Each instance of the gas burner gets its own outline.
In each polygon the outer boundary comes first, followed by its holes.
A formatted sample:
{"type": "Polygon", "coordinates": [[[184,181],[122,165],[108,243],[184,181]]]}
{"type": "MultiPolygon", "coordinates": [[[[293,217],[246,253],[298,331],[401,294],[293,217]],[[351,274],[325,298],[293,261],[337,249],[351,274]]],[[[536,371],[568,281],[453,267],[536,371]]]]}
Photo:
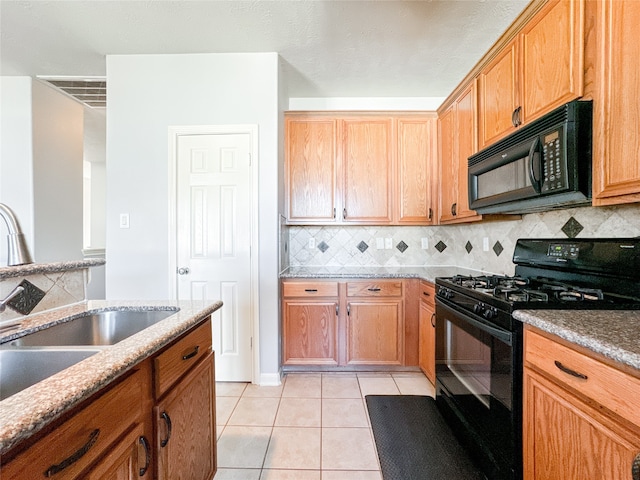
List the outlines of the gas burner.
{"type": "Polygon", "coordinates": [[[560,291],[556,293],[557,299],[564,301],[600,301],[604,299],[604,296],[602,291],[598,289],[575,288],[565,291],[560,291]]]}
{"type": "Polygon", "coordinates": [[[505,297],[507,301],[516,302],[548,302],[549,298],[548,294],[536,290],[526,289],[517,289],[514,291],[505,292],[505,297]]]}

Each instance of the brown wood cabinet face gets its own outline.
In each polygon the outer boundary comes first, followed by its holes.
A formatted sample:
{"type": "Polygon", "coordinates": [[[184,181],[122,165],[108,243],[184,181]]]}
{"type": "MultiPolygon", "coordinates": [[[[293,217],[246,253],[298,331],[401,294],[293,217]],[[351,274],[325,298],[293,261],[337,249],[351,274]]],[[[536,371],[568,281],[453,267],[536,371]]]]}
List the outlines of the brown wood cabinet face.
{"type": "Polygon", "coordinates": [[[323,223],[336,221],[336,191],[337,167],[336,154],[337,122],[334,118],[287,118],[285,122],[285,169],[286,201],[289,221],[296,222],[306,221],[323,223]]]}
{"type": "Polygon", "coordinates": [[[434,150],[436,143],[437,122],[435,118],[423,119],[407,119],[399,118],[397,122],[398,166],[398,189],[394,196],[398,202],[398,224],[434,224],[436,217],[434,201],[436,188],[436,180],[434,174],[434,167],[437,156],[434,150]]]}
{"type": "MultiPolygon", "coordinates": [[[[133,480],[143,478],[152,478],[153,466],[151,462],[151,451],[147,457],[145,448],[140,440],[144,434],[144,428],[142,424],[138,424],[113,448],[112,448],[108,457],[91,469],[88,473],[82,477],[86,480],[133,480]],[[144,472],[142,476],[140,474],[144,472]]],[[[151,445],[145,437],[146,446],[150,449],[151,445]]]]}
{"type": "Polygon", "coordinates": [[[337,347],[337,333],[338,305],[337,300],[316,300],[298,299],[294,300],[286,299],[283,303],[283,364],[288,365],[302,365],[306,364],[338,366],[337,347]]]}
{"type": "Polygon", "coordinates": [[[593,156],[593,205],[609,205],[633,202],[640,202],[640,137],[637,133],[640,123],[640,112],[637,95],[640,90],[640,44],[637,30],[640,23],[640,2],[633,0],[602,0],[597,3],[597,21],[596,91],[594,99],[593,156]]]}
{"type": "Polygon", "coordinates": [[[343,185],[344,197],[343,221],[348,222],[369,223],[388,223],[392,221],[391,201],[393,173],[393,161],[391,145],[392,135],[392,123],[390,118],[381,118],[377,119],[343,119],[343,136],[342,157],[344,169],[344,181],[343,185]]]}
{"type": "Polygon", "coordinates": [[[347,320],[347,364],[403,365],[403,324],[402,299],[396,300],[388,299],[384,301],[363,300],[349,301],[347,308],[348,315],[347,320]]]}
{"type": "Polygon", "coordinates": [[[213,352],[209,354],[181,381],[174,387],[154,409],[154,419],[156,426],[157,476],[158,480],[188,479],[193,480],[212,480],[217,468],[216,447],[214,364],[213,352]]]}
{"type": "Polygon", "coordinates": [[[525,367],[524,384],[524,480],[577,480],[592,478],[619,480],[632,479],[632,468],[634,460],[640,453],[640,439],[637,432],[629,431],[602,415],[596,410],[571,395],[558,386],[525,367]]]}
{"type": "Polygon", "coordinates": [[[584,1],[579,0],[575,1],[553,0],[548,3],[523,29],[520,35],[521,70],[520,75],[520,99],[522,106],[522,119],[523,125],[566,103],[582,96],[584,80],[584,1]]]}
{"type": "Polygon", "coordinates": [[[435,361],[436,334],[435,321],[435,308],[422,299],[420,302],[420,315],[419,319],[420,323],[419,344],[419,364],[421,369],[427,378],[434,384],[436,380],[435,361]]]}
{"type": "Polygon", "coordinates": [[[513,113],[519,104],[518,87],[518,66],[517,59],[518,43],[515,39],[501,51],[479,74],[479,110],[478,114],[479,130],[479,149],[485,148],[499,139],[515,130],[513,123],[513,113]]]}
{"type": "Polygon", "coordinates": [[[438,121],[439,125],[440,175],[440,222],[443,223],[455,219],[454,212],[454,206],[457,202],[458,192],[458,165],[455,146],[456,113],[454,104],[440,116],[438,121]]]}

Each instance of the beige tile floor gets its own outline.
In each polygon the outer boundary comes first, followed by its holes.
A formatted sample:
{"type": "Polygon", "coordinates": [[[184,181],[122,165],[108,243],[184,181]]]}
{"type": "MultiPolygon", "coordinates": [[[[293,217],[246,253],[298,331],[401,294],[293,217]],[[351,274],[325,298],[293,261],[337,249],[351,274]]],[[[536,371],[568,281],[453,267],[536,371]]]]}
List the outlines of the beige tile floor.
{"type": "Polygon", "coordinates": [[[264,387],[243,383],[216,383],[218,452],[218,471],[215,480],[382,480],[375,446],[364,399],[365,395],[376,394],[434,395],[434,387],[421,373],[413,372],[396,373],[300,373],[286,375],[280,387],[264,387]]]}

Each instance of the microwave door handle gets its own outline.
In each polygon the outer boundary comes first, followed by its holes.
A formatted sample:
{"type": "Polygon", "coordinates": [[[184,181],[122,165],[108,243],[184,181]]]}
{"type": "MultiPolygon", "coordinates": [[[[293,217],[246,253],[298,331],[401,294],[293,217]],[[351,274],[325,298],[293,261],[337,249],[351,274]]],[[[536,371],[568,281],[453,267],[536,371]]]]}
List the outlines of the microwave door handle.
{"type": "Polygon", "coordinates": [[[529,175],[531,183],[533,188],[536,193],[541,193],[542,185],[541,179],[537,179],[535,176],[535,170],[537,165],[538,172],[541,172],[542,154],[539,150],[540,145],[540,141],[538,137],[536,137],[531,146],[529,152],[529,175]]]}

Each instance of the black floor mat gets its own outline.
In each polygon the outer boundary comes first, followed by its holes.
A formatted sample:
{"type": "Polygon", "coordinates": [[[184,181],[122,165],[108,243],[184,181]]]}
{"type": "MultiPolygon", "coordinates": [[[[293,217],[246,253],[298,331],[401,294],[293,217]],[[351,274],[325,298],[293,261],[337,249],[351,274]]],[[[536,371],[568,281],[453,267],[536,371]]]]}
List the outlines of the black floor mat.
{"type": "Polygon", "coordinates": [[[384,480],[482,480],[486,478],[472,462],[440,414],[433,398],[424,396],[412,396],[368,395],[365,397],[384,480]]]}

